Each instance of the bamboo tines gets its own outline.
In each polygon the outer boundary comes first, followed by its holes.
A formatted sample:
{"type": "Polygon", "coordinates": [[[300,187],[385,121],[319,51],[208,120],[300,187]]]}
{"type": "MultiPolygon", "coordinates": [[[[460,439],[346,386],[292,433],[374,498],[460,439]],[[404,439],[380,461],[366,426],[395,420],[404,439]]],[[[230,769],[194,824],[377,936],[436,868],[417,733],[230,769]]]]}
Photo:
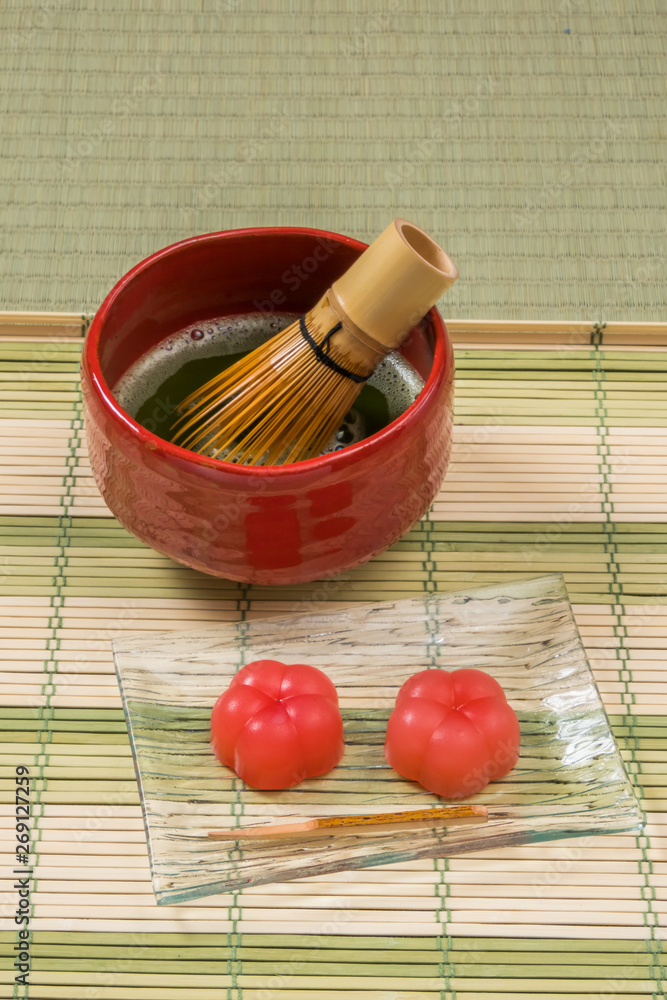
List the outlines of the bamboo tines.
{"type": "MultiPolygon", "coordinates": [[[[314,359],[301,334],[298,321],[208,383],[204,388],[191,394],[181,405],[180,427],[175,437],[176,443],[193,451],[200,451],[215,457],[224,452],[225,460],[245,464],[272,464],[297,461],[316,455],[322,450],[358,395],[362,384],[334,372],[314,359]],[[280,377],[288,369],[288,377],[280,377]]],[[[366,374],[369,367],[352,359],[332,343],[329,356],[356,374],[366,374]]]]}
{"type": "Polygon", "coordinates": [[[425,233],[407,220],[396,219],[324,294],[305,316],[189,397],[182,405],[175,442],[185,447],[242,464],[286,464],[319,454],[356,398],[363,383],[389,351],[397,345],[459,275],[449,256],[425,233]]]}

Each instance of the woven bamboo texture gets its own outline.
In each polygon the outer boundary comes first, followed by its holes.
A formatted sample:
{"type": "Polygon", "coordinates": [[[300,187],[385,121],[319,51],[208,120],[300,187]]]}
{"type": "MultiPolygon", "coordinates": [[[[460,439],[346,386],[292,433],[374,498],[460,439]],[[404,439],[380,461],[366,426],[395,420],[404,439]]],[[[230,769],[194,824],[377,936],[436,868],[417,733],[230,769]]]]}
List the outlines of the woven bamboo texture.
{"type": "Polygon", "coordinates": [[[109,515],[93,486],[82,432],[77,368],[87,316],[4,315],[0,324],[0,602],[2,609],[1,737],[4,864],[11,869],[14,846],[14,767],[26,764],[33,775],[31,967],[29,991],[14,990],[17,891],[10,875],[2,892],[0,997],[172,1000],[275,1000],[507,998],[525,995],[638,998],[664,996],[663,942],[667,925],[667,688],[664,671],[667,630],[665,459],[667,455],[667,326],[658,324],[543,324],[450,322],[458,357],[455,447],[446,482],[429,515],[389,552],[336,580],[290,588],[261,588],[213,579],[178,566],[133,540],[109,515]],[[648,821],[643,834],[593,837],[382,867],[254,888],[174,906],[157,906],[151,889],[144,831],[108,636],[128,630],[192,629],[274,612],[440,592],[555,571],[563,572],[605,706],[648,821]]]}
{"type": "Polygon", "coordinates": [[[459,264],[462,278],[446,297],[448,315],[475,317],[661,320],[667,303],[667,238],[665,234],[667,135],[664,130],[665,7],[660,0],[381,0],[376,4],[338,0],[203,0],[193,5],[171,0],[116,0],[86,4],[73,0],[5,0],[0,18],[3,130],[0,184],[4,246],[0,266],[2,309],[94,310],[121,274],[152,251],[191,234],[254,225],[300,225],[326,228],[370,241],[397,215],[410,218],[441,242],[459,264]]]}

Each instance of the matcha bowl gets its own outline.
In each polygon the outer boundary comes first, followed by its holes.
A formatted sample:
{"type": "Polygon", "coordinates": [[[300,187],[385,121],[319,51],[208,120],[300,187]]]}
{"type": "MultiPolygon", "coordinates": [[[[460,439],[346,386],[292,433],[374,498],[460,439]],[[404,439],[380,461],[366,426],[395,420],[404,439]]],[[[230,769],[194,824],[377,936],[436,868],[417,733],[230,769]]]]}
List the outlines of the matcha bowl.
{"type": "Polygon", "coordinates": [[[428,509],[442,482],[450,455],[454,367],[453,354],[444,324],[435,308],[412,330],[399,350],[424,381],[423,388],[405,411],[366,438],[339,450],[297,463],[263,467],[239,465],[193,453],[162,438],[136,421],[118,402],[113,391],[128,370],[165,338],[207,318],[262,312],[304,313],[365,249],[363,242],[325,231],[296,228],[256,228],[200,235],[158,251],[128,272],[109,293],[93,320],[84,345],[82,371],[85,423],[90,459],[97,485],[110,510],[127,529],[151,547],[194,569],[238,581],[270,585],[299,583],[330,577],[368,560],[400,538],[428,509]]]}

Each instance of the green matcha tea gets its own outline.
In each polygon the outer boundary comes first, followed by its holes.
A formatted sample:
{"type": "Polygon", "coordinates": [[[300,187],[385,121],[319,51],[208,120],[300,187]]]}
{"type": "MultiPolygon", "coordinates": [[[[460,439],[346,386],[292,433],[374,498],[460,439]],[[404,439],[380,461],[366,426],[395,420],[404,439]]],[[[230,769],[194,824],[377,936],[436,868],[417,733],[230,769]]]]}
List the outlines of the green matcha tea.
{"type": "MultiPolygon", "coordinates": [[[[177,408],[188,395],[297,319],[294,314],[252,313],[231,317],[223,317],[194,324],[166,338],[139,359],[116,383],[113,393],[120,405],[144,428],[171,442],[176,431],[177,408]]],[[[400,415],[416,398],[425,383],[419,374],[398,352],[391,352],[365,384],[342,425],[332,437],[322,453],[337,451],[376,432],[400,415]]]]}

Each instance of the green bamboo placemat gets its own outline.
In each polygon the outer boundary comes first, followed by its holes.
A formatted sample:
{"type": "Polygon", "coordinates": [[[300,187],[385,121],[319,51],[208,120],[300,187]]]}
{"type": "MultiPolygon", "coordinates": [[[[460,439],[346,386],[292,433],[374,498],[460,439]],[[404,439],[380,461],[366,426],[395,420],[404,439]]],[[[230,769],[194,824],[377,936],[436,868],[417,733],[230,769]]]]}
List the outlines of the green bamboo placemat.
{"type": "Polygon", "coordinates": [[[527,995],[639,998],[664,996],[667,697],[663,666],[667,647],[666,419],[662,389],[667,378],[667,331],[663,325],[450,323],[457,347],[457,419],[453,459],[443,488],[430,514],[385,555],[334,581],[296,588],[262,588],[215,580],[171,564],[130,537],[105,510],[92,485],[81,424],[77,369],[86,316],[19,315],[0,322],[0,605],[2,609],[1,746],[5,881],[0,935],[0,996],[166,1000],[384,998],[506,998],[527,995]],[[589,838],[393,866],[237,892],[229,897],[158,909],[152,893],[136,785],[108,641],[110,632],[193,628],[273,612],[450,590],[562,570],[603,699],[649,822],[643,834],[589,838]],[[32,779],[30,988],[15,985],[18,890],[13,879],[15,766],[28,766],[32,779]]]}

